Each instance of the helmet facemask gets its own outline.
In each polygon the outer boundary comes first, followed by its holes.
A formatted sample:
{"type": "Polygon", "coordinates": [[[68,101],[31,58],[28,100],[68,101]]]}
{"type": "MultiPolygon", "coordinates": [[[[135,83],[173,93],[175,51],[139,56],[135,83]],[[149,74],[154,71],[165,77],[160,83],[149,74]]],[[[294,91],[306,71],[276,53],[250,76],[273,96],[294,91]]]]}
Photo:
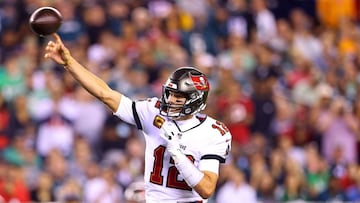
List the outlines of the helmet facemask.
{"type": "Polygon", "coordinates": [[[206,107],[206,103],[202,103],[202,98],[205,96],[204,93],[199,91],[188,94],[185,94],[181,92],[174,90],[164,86],[163,89],[163,94],[161,103],[161,107],[160,114],[173,119],[177,119],[181,117],[198,113],[206,107]],[[186,99],[184,104],[171,104],[169,100],[170,94],[170,92],[176,92],[184,95],[186,99]]]}

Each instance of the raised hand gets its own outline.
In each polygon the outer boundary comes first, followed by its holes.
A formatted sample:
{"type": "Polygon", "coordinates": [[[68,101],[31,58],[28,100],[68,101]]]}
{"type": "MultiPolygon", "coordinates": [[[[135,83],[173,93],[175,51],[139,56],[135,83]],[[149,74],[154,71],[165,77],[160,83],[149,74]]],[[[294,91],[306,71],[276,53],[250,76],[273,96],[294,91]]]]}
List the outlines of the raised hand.
{"type": "Polygon", "coordinates": [[[64,66],[67,66],[70,59],[71,59],[71,55],[69,50],[65,47],[59,35],[55,33],[52,35],[55,39],[55,41],[49,41],[45,49],[45,51],[46,51],[44,56],[45,58],[49,58],[56,62],[56,63],[60,64],[64,66]]]}

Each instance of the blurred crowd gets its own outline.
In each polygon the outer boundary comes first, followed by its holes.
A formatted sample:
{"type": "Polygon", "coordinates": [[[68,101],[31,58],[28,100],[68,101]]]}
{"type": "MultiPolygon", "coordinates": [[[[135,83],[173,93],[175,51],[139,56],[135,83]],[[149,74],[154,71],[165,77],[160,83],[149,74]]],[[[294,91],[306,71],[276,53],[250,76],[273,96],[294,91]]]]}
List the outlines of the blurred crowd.
{"type": "Polygon", "coordinates": [[[89,94],[61,67],[43,58],[44,47],[51,36],[39,37],[29,30],[28,19],[33,11],[42,6],[53,6],[63,14],[62,25],[58,32],[74,57],[91,71],[103,79],[110,87],[123,93],[133,99],[161,96],[162,83],[175,68],[183,66],[194,66],[204,72],[210,80],[211,90],[206,113],[224,122],[229,128],[233,136],[233,145],[229,159],[221,168],[218,187],[210,203],[266,202],[305,201],[333,202],[360,201],[360,55],[359,0],[131,0],[0,0],[0,11],[0,202],[77,202],[124,203],[139,202],[143,196],[143,185],[144,139],[133,127],[118,119],[102,104],[89,94]]]}

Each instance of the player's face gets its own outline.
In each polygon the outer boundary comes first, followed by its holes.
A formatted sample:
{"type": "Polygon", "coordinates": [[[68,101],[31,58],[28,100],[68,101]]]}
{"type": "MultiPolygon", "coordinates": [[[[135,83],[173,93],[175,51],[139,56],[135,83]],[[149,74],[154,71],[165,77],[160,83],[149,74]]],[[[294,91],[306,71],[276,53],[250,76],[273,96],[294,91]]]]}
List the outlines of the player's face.
{"type": "Polygon", "coordinates": [[[168,103],[169,103],[171,107],[169,108],[169,112],[171,113],[175,113],[180,112],[182,108],[186,101],[186,96],[183,94],[176,92],[174,92],[170,91],[169,94],[168,99],[168,103]]]}

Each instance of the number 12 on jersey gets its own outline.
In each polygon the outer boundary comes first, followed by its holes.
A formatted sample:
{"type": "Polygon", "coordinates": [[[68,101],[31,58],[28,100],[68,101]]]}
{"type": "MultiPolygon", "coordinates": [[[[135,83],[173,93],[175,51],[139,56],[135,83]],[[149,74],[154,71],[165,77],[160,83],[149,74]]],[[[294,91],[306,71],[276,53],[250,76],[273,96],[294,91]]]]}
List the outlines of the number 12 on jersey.
{"type": "MultiPolygon", "coordinates": [[[[164,155],[166,148],[165,146],[159,145],[154,151],[154,160],[153,169],[150,175],[150,182],[155,184],[162,185],[164,184],[164,178],[161,174],[163,169],[164,159],[164,155]]],[[[177,169],[174,164],[173,158],[169,160],[169,162],[173,166],[170,166],[167,174],[166,187],[185,190],[191,191],[193,189],[187,185],[187,183],[183,180],[178,180],[179,171],[177,169]]],[[[186,155],[193,163],[194,161],[194,157],[190,155],[186,155]]]]}
{"type": "Polygon", "coordinates": [[[212,128],[218,130],[223,137],[228,131],[229,133],[229,129],[225,126],[225,124],[219,121],[215,121],[217,122],[214,124],[212,124],[212,128]]]}

